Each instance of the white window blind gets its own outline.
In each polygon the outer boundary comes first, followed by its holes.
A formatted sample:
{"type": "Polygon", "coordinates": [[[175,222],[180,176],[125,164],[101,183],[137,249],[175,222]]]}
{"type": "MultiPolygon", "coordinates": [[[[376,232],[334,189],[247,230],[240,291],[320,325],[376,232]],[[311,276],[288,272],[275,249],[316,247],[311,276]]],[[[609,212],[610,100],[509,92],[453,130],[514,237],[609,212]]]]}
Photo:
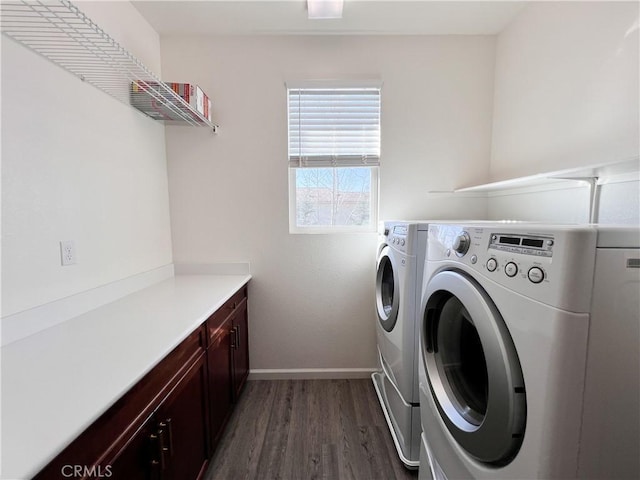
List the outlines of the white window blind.
{"type": "Polygon", "coordinates": [[[296,168],[305,167],[378,166],[380,157],[380,88],[288,88],[289,165],[296,168]]]}

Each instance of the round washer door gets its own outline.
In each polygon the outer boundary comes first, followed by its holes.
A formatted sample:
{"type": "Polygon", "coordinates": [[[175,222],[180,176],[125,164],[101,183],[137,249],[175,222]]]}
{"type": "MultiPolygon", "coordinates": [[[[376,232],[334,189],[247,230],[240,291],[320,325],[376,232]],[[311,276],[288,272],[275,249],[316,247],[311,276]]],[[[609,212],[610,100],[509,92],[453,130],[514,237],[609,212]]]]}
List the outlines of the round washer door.
{"type": "Polygon", "coordinates": [[[381,251],[378,257],[377,265],[376,284],[376,301],[377,313],[379,321],[384,330],[388,332],[392,331],[397,321],[399,305],[399,288],[397,268],[394,264],[391,254],[391,250],[389,246],[385,246],[381,251]]]}
{"type": "Polygon", "coordinates": [[[494,466],[503,466],[509,463],[517,453],[523,441],[526,419],[526,398],[523,376],[516,349],[503,319],[489,296],[473,278],[459,271],[441,271],[430,280],[426,291],[421,334],[422,356],[434,402],[448,430],[462,448],[477,461],[494,466]]]}

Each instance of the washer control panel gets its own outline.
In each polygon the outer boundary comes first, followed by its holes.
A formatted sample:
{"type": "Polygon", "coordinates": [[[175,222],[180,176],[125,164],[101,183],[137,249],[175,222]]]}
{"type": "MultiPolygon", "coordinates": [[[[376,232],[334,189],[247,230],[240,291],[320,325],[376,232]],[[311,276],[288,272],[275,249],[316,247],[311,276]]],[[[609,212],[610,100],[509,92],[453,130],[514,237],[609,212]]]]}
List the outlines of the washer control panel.
{"type": "Polygon", "coordinates": [[[441,269],[460,269],[470,273],[481,283],[485,278],[489,285],[498,285],[533,299],[561,308],[576,312],[585,312],[589,310],[597,232],[590,226],[565,226],[512,222],[470,222],[465,224],[446,223],[429,225],[429,231],[425,280],[441,269]]]}
{"type": "Polygon", "coordinates": [[[498,232],[480,228],[445,230],[446,234],[443,244],[447,247],[444,253],[446,257],[452,259],[456,258],[488,273],[491,278],[497,280],[503,279],[508,285],[513,281],[523,281],[531,285],[536,285],[549,282],[549,274],[555,241],[553,234],[543,235],[498,232]]]}
{"type": "Polygon", "coordinates": [[[408,234],[408,226],[404,225],[394,225],[391,229],[386,232],[387,236],[387,243],[397,248],[402,251],[406,251],[407,238],[408,234]]]}
{"type": "Polygon", "coordinates": [[[541,236],[523,235],[499,233],[492,233],[490,237],[489,249],[493,249],[499,251],[545,257],[552,257],[554,241],[552,237],[541,236]]]}
{"type": "Polygon", "coordinates": [[[496,272],[501,267],[506,277],[513,278],[519,274],[533,284],[539,284],[548,278],[544,268],[540,261],[536,261],[536,258],[550,260],[553,256],[554,236],[541,236],[499,233],[490,233],[488,251],[491,256],[486,262],[485,267],[488,272],[496,272]],[[527,256],[532,256],[531,261],[527,261],[527,256]]]}

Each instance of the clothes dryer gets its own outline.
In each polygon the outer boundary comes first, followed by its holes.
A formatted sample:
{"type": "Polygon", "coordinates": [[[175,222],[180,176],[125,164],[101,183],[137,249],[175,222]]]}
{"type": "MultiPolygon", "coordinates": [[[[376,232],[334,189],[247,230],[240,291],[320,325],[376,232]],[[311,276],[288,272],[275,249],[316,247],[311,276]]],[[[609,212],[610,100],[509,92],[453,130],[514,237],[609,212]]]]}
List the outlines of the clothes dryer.
{"type": "Polygon", "coordinates": [[[613,227],[597,225],[598,232],[588,346],[585,392],[579,459],[578,478],[588,478],[639,479],[640,473],[640,361],[640,226],[613,227]]]}
{"type": "Polygon", "coordinates": [[[421,415],[429,466],[436,478],[460,479],[569,478],[575,476],[577,468],[589,324],[590,295],[593,278],[596,231],[593,227],[569,227],[526,224],[484,224],[430,225],[423,295],[419,315],[420,345],[419,378],[421,415]]]}
{"type": "Polygon", "coordinates": [[[387,221],[380,224],[376,274],[377,347],[380,371],[372,375],[373,383],[401,461],[409,468],[417,468],[419,464],[420,440],[421,431],[418,383],[418,334],[416,317],[421,296],[428,229],[428,222],[387,221]]]}

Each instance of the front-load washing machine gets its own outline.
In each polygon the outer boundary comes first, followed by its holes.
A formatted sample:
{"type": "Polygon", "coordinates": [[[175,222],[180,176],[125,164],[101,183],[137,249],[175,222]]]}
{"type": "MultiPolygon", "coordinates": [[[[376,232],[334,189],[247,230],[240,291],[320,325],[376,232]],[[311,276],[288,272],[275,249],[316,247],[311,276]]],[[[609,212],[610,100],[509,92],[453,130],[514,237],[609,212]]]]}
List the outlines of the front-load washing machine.
{"type": "Polygon", "coordinates": [[[422,424],[427,438],[429,467],[437,478],[511,479],[558,478],[575,478],[577,469],[589,324],[589,313],[597,231],[591,227],[551,226],[528,224],[430,225],[422,300],[419,316],[420,343],[419,380],[422,424]]]}
{"type": "Polygon", "coordinates": [[[380,224],[376,279],[377,340],[380,371],[372,375],[373,383],[401,461],[409,468],[417,468],[419,464],[421,430],[418,383],[418,344],[417,313],[420,300],[428,230],[428,222],[387,221],[380,224]]]}

